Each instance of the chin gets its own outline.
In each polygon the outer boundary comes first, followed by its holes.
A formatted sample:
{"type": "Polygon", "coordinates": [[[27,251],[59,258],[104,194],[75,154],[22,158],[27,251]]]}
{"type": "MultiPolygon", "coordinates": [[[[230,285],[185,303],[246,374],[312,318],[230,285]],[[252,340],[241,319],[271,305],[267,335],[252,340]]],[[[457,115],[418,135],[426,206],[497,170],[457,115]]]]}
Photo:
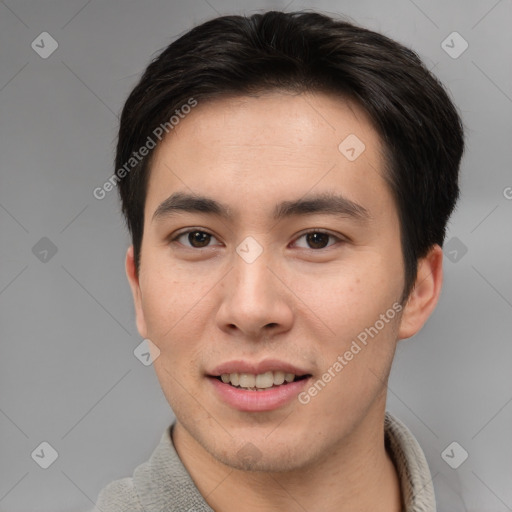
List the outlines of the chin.
{"type": "Polygon", "coordinates": [[[314,456],[315,449],[321,452],[323,447],[312,444],[310,435],[305,432],[291,431],[285,427],[276,426],[274,430],[266,428],[258,429],[241,427],[232,431],[234,435],[230,438],[222,437],[211,438],[209,433],[204,432],[198,440],[205,450],[209,452],[211,456],[226,466],[237,470],[259,472],[285,472],[297,470],[308,466],[318,457],[314,456]],[[275,432],[276,428],[282,428],[281,433],[275,432]]]}
{"type": "Polygon", "coordinates": [[[240,471],[259,472],[277,473],[298,470],[309,465],[308,457],[295,446],[290,448],[285,446],[280,450],[276,450],[271,447],[263,450],[259,449],[249,442],[236,452],[222,453],[212,453],[211,455],[220,462],[229,467],[240,471]]]}

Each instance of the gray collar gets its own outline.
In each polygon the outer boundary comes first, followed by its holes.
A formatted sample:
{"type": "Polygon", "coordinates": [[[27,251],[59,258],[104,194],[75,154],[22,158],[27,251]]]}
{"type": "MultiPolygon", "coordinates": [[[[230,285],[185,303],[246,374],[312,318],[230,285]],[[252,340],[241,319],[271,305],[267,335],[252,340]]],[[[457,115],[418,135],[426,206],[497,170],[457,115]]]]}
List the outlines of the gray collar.
{"type": "Polygon", "coordinates": [[[404,512],[436,512],[436,506],[432,479],[427,461],[421,448],[414,436],[404,424],[388,412],[386,412],[384,427],[386,447],[394,463],[399,478],[404,506],[404,512]]]}

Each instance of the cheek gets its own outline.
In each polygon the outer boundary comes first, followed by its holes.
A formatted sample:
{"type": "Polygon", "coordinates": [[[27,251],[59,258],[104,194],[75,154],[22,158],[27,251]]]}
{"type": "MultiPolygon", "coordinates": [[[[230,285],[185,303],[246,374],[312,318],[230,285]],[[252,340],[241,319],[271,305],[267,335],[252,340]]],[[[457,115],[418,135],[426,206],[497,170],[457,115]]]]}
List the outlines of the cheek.
{"type": "Polygon", "coordinates": [[[148,330],[148,336],[163,350],[169,345],[183,345],[179,343],[188,334],[187,338],[190,339],[193,332],[201,330],[205,310],[208,306],[208,293],[214,283],[213,279],[203,279],[195,273],[182,269],[166,267],[157,263],[147,264],[147,268],[158,269],[147,272],[141,282],[142,298],[142,306],[148,330]]]}
{"type": "Polygon", "coordinates": [[[368,404],[383,386],[379,378],[389,372],[396,345],[396,335],[398,316],[393,306],[399,297],[400,281],[397,276],[389,277],[389,268],[385,267],[380,253],[366,251],[328,275],[318,276],[314,279],[304,279],[297,288],[297,296],[304,297],[307,308],[302,313],[312,320],[308,326],[319,325],[318,329],[310,334],[316,341],[316,348],[321,374],[331,371],[325,378],[330,381],[325,390],[320,392],[311,407],[319,412],[326,406],[334,414],[339,414],[343,408],[354,411],[368,404]],[[320,328],[325,335],[319,336],[320,328]]]}
{"type": "Polygon", "coordinates": [[[382,258],[380,254],[367,250],[348,258],[331,270],[314,276],[310,275],[296,280],[296,284],[293,289],[297,296],[302,299],[307,309],[314,313],[328,329],[330,336],[343,343],[355,336],[363,329],[371,325],[389,308],[399,296],[401,291],[399,279],[395,273],[390,278],[390,271],[385,265],[386,258],[382,258]]]}
{"type": "Polygon", "coordinates": [[[321,430],[327,435],[336,432],[341,418],[350,423],[365,415],[375,400],[385,397],[387,377],[390,371],[396,347],[396,332],[397,318],[394,309],[387,318],[388,324],[380,320],[380,314],[391,308],[374,309],[374,314],[353,314],[354,324],[348,325],[341,315],[335,327],[336,337],[332,343],[319,343],[317,351],[322,352],[322,364],[310,387],[305,390],[302,403],[308,399],[309,416],[316,418],[323,417],[321,430]]]}

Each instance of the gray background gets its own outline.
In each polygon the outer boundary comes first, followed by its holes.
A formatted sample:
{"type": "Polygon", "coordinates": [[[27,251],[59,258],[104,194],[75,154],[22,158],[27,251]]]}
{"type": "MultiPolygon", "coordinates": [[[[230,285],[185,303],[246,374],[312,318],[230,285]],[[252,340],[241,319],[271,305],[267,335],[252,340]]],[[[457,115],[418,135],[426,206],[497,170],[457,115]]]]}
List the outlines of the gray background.
{"type": "MultiPolygon", "coordinates": [[[[512,202],[511,145],[512,75],[511,0],[459,1],[392,0],[295,2],[214,0],[127,2],[108,0],[39,1],[5,0],[0,2],[0,262],[0,512],[89,510],[101,488],[114,479],[131,475],[134,467],[147,459],[173,417],[151,366],[144,366],[133,354],[141,341],[135,327],[131,297],[124,273],[124,254],[129,241],[119,210],[116,190],[99,202],[91,193],[111,175],[118,113],[138,77],[155,53],[194,25],[219,14],[248,13],[270,8],[293,10],[308,8],[346,15],[415,49],[449,89],[465,120],[468,148],[462,167],[462,199],[451,221],[445,251],[445,284],[440,304],[426,326],[414,339],[401,341],[390,381],[388,407],[415,433],[428,458],[441,511],[512,511],[512,343],[511,222],[512,202]],[[455,440],[470,456],[458,469],[452,469],[440,455],[455,440]],[[30,455],[46,440],[59,454],[49,469],[42,469],[30,455]],[[56,51],[44,60],[30,45],[45,30],[59,43],[56,51]],[[451,56],[440,45],[455,30],[470,46],[458,59],[451,56]]],[[[447,40],[453,51],[461,49],[461,40],[447,40]]]]}

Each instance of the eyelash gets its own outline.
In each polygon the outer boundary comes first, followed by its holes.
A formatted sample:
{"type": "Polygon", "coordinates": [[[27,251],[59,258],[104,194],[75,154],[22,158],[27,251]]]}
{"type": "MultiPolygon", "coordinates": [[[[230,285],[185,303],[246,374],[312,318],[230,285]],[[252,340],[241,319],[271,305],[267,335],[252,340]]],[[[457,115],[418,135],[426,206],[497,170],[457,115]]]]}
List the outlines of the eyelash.
{"type": "MultiPolygon", "coordinates": [[[[322,229],[318,229],[312,228],[303,233],[296,238],[294,242],[308,235],[308,234],[317,233],[324,234],[332,238],[337,242],[345,242],[346,240],[329,232],[322,229]]],[[[198,232],[203,233],[215,238],[215,235],[204,229],[200,228],[195,228],[193,229],[189,229],[185,231],[180,232],[171,238],[170,237],[169,242],[177,242],[177,240],[183,236],[194,232],[198,232]]],[[[317,249],[309,248],[309,249],[317,252],[328,248],[336,244],[331,244],[324,247],[317,249]]],[[[211,246],[209,246],[198,248],[193,247],[184,245],[188,249],[205,249],[211,246]]]]}

